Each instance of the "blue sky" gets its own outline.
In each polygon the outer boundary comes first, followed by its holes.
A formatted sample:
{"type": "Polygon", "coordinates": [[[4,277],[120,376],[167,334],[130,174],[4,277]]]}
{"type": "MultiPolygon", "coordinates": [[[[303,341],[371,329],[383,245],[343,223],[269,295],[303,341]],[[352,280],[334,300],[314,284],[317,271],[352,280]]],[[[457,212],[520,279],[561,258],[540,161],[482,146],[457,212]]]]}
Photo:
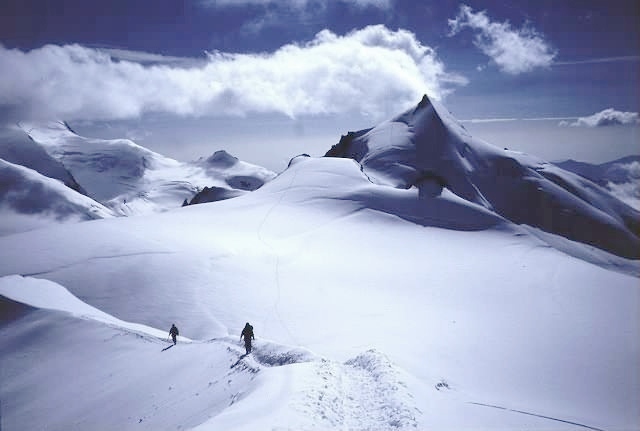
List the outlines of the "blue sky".
{"type": "Polygon", "coordinates": [[[441,100],[472,133],[496,145],[519,149],[550,159],[572,158],[595,162],[640,152],[638,145],[638,113],[640,106],[640,7],[636,1],[478,1],[352,0],[275,0],[123,1],[106,2],[5,0],[0,18],[0,114],[4,122],[52,118],[66,119],[84,134],[111,137],[127,135],[143,145],[179,159],[190,159],[223,148],[243,159],[278,170],[296,153],[322,154],[346,131],[373,126],[416,103],[424,93],[441,100]]]}

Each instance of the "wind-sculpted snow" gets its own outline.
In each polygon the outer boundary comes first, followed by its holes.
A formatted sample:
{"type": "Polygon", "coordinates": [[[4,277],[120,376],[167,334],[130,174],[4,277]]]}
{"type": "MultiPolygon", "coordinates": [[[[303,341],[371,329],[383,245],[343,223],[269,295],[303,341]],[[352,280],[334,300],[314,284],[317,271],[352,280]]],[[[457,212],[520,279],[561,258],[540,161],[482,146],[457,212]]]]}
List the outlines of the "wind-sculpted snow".
{"type": "MultiPolygon", "coordinates": [[[[373,383],[369,397],[364,397],[358,402],[365,405],[354,405],[356,412],[368,412],[361,417],[367,417],[372,422],[362,429],[402,429],[417,428],[416,418],[421,413],[408,389],[407,384],[399,378],[397,369],[386,356],[374,350],[369,350],[347,361],[345,365],[352,367],[356,375],[364,376],[364,387],[369,380],[373,383]]],[[[352,428],[360,428],[356,426],[352,428]]]]}
{"type": "Polygon", "coordinates": [[[640,259],[640,213],[622,204],[603,188],[584,180],[577,180],[577,176],[531,156],[497,148],[472,137],[451,115],[445,108],[425,96],[418,106],[391,120],[369,130],[343,136],[340,143],[332,148],[326,155],[352,158],[360,163],[368,177],[376,183],[403,189],[418,187],[426,195],[433,194],[433,183],[447,189],[463,199],[482,206],[515,223],[529,225],[601,248],[627,258],[640,259]]]}
{"type": "Polygon", "coordinates": [[[281,366],[305,362],[308,362],[319,359],[312,352],[300,347],[285,346],[273,343],[274,342],[266,342],[258,340],[253,343],[255,347],[252,355],[262,365],[271,367],[276,366],[281,366]]]}
{"type": "Polygon", "coordinates": [[[431,192],[429,184],[423,183],[421,191],[415,188],[406,190],[373,183],[360,169],[358,165],[350,161],[328,158],[297,157],[293,161],[288,170],[282,173],[276,182],[268,185],[269,189],[287,187],[290,191],[281,190],[291,199],[301,196],[300,204],[311,203],[317,200],[325,200],[329,206],[330,200],[343,202],[346,207],[351,207],[353,211],[368,210],[378,211],[404,219],[420,225],[461,230],[482,230],[507,222],[501,217],[479,205],[465,200],[445,189],[438,188],[434,183],[431,192]]]}

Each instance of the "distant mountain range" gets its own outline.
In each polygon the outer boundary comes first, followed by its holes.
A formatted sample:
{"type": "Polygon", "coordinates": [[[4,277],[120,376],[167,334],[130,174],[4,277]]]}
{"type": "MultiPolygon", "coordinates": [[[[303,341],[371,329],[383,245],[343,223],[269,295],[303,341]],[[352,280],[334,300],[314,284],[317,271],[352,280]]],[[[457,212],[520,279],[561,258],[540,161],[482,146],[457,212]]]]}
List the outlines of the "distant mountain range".
{"type": "Polygon", "coordinates": [[[43,124],[20,124],[20,129],[6,129],[0,136],[0,157],[3,161],[3,181],[0,187],[2,208],[6,214],[13,213],[11,229],[4,227],[5,232],[27,230],[43,224],[46,220],[58,222],[118,216],[138,215],[164,211],[180,207],[185,201],[194,200],[201,202],[235,197],[253,190],[275,177],[275,172],[243,162],[221,150],[208,158],[190,162],[178,162],[142,147],[127,139],[102,140],[78,136],[65,122],[50,122],[43,124]],[[220,193],[203,197],[198,194],[214,186],[220,193]],[[21,226],[17,221],[20,214],[28,214],[30,220],[21,226]],[[56,187],[60,181],[68,187],[56,187]],[[39,196],[33,190],[41,190],[39,196]]]}
{"type": "MultiPolygon", "coordinates": [[[[372,183],[400,189],[418,188],[421,198],[439,195],[444,189],[482,210],[518,224],[524,224],[630,258],[640,258],[640,213],[614,196],[618,188],[634,182],[640,170],[639,155],[597,166],[573,161],[553,164],[529,155],[495,147],[474,137],[441,105],[425,96],[417,106],[373,128],[349,133],[327,152],[327,156],[350,158],[357,162],[372,183]]],[[[0,143],[0,156],[5,162],[2,200],[4,210],[55,221],[79,220],[160,212],[186,205],[233,198],[257,189],[277,175],[263,168],[243,162],[223,151],[193,162],[178,162],[142,147],[127,139],[104,140],[80,137],[65,122],[50,122],[45,124],[20,124],[21,130],[6,131],[0,143]],[[51,179],[61,181],[67,188],[52,187],[51,179]],[[45,190],[38,199],[34,191],[25,196],[24,190],[45,190]],[[30,174],[19,166],[33,170],[30,174]]],[[[418,205],[401,211],[403,217],[421,223],[426,211],[418,205]]],[[[34,223],[26,223],[22,229],[18,223],[3,231],[29,230],[34,223]]],[[[378,208],[388,208],[391,203],[380,201],[378,208]]],[[[446,213],[438,224],[448,225],[446,213]]]]}
{"type": "Polygon", "coordinates": [[[640,210],[640,155],[635,155],[626,157],[613,161],[596,165],[572,160],[556,163],[560,168],[573,172],[586,178],[604,187],[621,200],[637,210],[640,210]]]}

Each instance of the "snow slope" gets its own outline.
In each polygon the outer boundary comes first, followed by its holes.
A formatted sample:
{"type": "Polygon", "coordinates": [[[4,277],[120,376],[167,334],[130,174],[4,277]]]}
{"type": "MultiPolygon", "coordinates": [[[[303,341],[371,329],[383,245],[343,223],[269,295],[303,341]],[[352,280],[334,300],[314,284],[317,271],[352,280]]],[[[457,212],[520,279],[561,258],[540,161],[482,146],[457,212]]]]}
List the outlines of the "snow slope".
{"type": "Polygon", "coordinates": [[[32,140],[20,128],[7,128],[0,128],[0,158],[8,162],[26,167],[34,170],[47,177],[60,180],[67,186],[85,195],[86,193],[69,172],[60,162],[54,159],[39,145],[32,140]]]}
{"type": "Polygon", "coordinates": [[[31,169],[10,163],[0,159],[0,220],[0,236],[45,227],[53,223],[69,223],[104,218],[115,217],[111,210],[66,186],[58,180],[47,177],[31,169]]]}
{"type": "Polygon", "coordinates": [[[528,225],[578,241],[598,247],[627,258],[640,259],[640,212],[622,203],[603,188],[579,176],[532,156],[495,147],[473,137],[451,115],[445,108],[425,95],[421,102],[414,108],[389,121],[370,129],[346,135],[326,155],[337,157],[349,157],[359,162],[370,179],[379,184],[400,188],[418,187],[425,193],[437,193],[443,186],[463,199],[485,207],[516,223],[528,225]]]}
{"type": "Polygon", "coordinates": [[[120,215],[147,214],[181,206],[185,199],[191,199],[205,186],[213,186],[240,193],[255,189],[275,176],[273,172],[238,160],[224,152],[216,153],[208,159],[189,163],[182,163],[153,152],[126,139],[109,140],[85,138],[74,133],[64,122],[51,122],[44,124],[22,124],[24,131],[50,154],[65,166],[93,199],[104,204],[120,215]]]}
{"type": "Polygon", "coordinates": [[[0,335],[9,347],[0,353],[3,381],[0,392],[4,428],[249,430],[254,429],[536,429],[557,430],[580,429],[620,430],[639,429],[640,292],[638,282],[639,263],[549,233],[536,235],[489,210],[478,192],[472,200],[449,187],[397,188],[371,182],[356,162],[347,159],[297,157],[286,171],[259,189],[230,200],[186,207],[158,214],[56,226],[0,238],[0,294],[9,319],[3,319],[0,335]],[[121,321],[167,330],[174,321],[191,343],[183,342],[163,353],[159,335],[130,333],[123,325],[69,315],[67,311],[32,310],[46,282],[121,321]],[[238,335],[247,320],[254,325],[257,340],[254,353],[242,359],[238,335]],[[590,254],[598,266],[558,250],[556,242],[576,255],[590,254]]]}

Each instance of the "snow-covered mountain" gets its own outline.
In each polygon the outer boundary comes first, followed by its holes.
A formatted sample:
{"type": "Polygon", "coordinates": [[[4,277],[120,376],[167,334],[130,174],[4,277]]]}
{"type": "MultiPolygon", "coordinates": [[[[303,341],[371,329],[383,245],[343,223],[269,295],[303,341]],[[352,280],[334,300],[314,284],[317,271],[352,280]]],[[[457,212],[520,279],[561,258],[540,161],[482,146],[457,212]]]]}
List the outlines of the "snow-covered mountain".
{"type": "MultiPolygon", "coordinates": [[[[612,230],[621,229],[615,200],[593,183],[521,154],[505,153],[470,138],[464,159],[457,151],[460,131],[424,104],[395,120],[357,135],[339,150],[346,154],[361,145],[361,164],[346,158],[295,157],[285,171],[259,188],[235,198],[144,215],[62,225],[0,237],[0,356],[3,429],[244,430],[283,429],[409,430],[534,429],[557,430],[631,430],[640,428],[640,380],[636,371],[640,360],[639,293],[640,263],[536,227],[514,224],[498,197],[517,197],[522,182],[536,184],[562,208],[575,208],[592,224],[591,208],[611,209],[612,230]],[[246,321],[255,326],[255,351],[246,357],[238,337],[246,321]],[[431,123],[445,140],[418,150],[413,145],[431,123]],[[166,332],[174,322],[182,334],[177,346],[167,349],[166,332]],[[555,190],[553,175],[570,180],[575,192],[555,190]],[[498,169],[506,178],[482,179],[498,169]],[[582,196],[586,208],[578,207],[575,196],[582,196]],[[508,189],[509,177],[517,190],[508,189]]],[[[231,162],[222,152],[215,159],[231,162]]]]}
{"type": "Polygon", "coordinates": [[[0,160],[9,164],[2,163],[4,174],[0,204],[6,211],[6,221],[0,229],[2,235],[44,226],[48,223],[80,219],[147,214],[180,207],[185,200],[198,203],[235,197],[256,189],[276,175],[271,171],[239,160],[223,151],[218,151],[208,158],[190,162],[179,162],[151,151],[125,139],[107,140],[86,138],[75,134],[65,122],[51,122],[42,124],[20,124],[20,128],[5,128],[0,130],[0,160]],[[16,170],[17,165],[37,171],[42,178],[16,170]],[[40,198],[48,201],[36,202],[36,190],[52,189],[40,198]],[[48,179],[56,180],[67,186],[70,190],[62,189],[48,179]],[[31,184],[29,196],[25,196],[27,183],[31,184]],[[19,205],[16,196],[21,196],[24,203],[19,205]],[[15,180],[29,177],[28,183],[15,180]]]}
{"type": "Polygon", "coordinates": [[[23,166],[34,170],[47,177],[59,180],[68,187],[82,194],[86,194],[83,188],[78,184],[69,171],[65,168],[63,164],[56,160],[47,153],[44,148],[36,143],[22,130],[18,128],[4,128],[0,130],[0,158],[7,162],[23,166]]]}
{"type": "Polygon", "coordinates": [[[463,199],[480,205],[518,224],[524,224],[604,249],[621,256],[640,259],[640,213],[612,196],[609,192],[591,181],[530,155],[497,148],[473,137],[451,115],[441,104],[432,101],[425,95],[417,107],[371,129],[346,134],[326,155],[337,157],[349,157],[359,162],[370,179],[376,183],[404,189],[416,187],[426,193],[437,193],[444,187],[463,199]]]}
{"type": "Polygon", "coordinates": [[[248,191],[254,191],[276,176],[274,173],[265,169],[242,161],[223,150],[219,150],[206,159],[202,158],[192,163],[196,166],[200,167],[210,176],[219,180],[223,184],[205,187],[196,194],[188,203],[195,204],[218,201],[236,197],[243,194],[248,191]]]}
{"type": "Polygon", "coordinates": [[[613,195],[637,210],[640,210],[640,156],[629,156],[620,159],[605,163],[596,165],[572,160],[563,161],[555,164],[566,170],[573,172],[586,178],[593,182],[602,186],[609,190],[613,195]]]}
{"type": "Polygon", "coordinates": [[[185,199],[191,199],[205,186],[243,192],[254,189],[275,176],[273,172],[238,160],[227,154],[216,156],[216,153],[208,159],[184,163],[166,157],[142,147],[127,139],[104,140],[87,138],[77,135],[64,122],[51,122],[46,124],[22,124],[23,128],[33,140],[41,145],[67,168],[84,188],[89,196],[111,208],[117,213],[123,215],[144,214],[179,207],[185,199]]]}
{"type": "Polygon", "coordinates": [[[95,201],[71,189],[57,180],[45,176],[31,169],[10,163],[0,159],[0,223],[0,236],[44,227],[52,223],[70,223],[103,218],[114,217],[114,212],[95,201]]]}

